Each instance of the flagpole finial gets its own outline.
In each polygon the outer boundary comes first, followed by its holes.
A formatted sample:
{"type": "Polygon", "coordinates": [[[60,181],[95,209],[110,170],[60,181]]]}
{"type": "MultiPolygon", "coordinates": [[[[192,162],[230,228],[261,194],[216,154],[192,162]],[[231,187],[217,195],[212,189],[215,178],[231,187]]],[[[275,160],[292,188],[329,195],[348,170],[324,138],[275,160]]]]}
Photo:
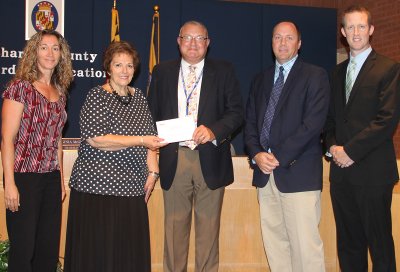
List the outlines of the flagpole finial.
{"type": "Polygon", "coordinates": [[[153,8],[154,12],[157,13],[159,12],[159,6],[157,5],[156,4],[153,8]]]}

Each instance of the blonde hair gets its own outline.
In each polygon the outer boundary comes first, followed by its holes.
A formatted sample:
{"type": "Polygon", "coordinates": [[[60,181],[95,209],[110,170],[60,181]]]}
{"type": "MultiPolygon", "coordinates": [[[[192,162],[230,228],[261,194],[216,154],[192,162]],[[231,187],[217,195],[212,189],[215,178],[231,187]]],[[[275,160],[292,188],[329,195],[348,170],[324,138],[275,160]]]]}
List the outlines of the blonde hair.
{"type": "Polygon", "coordinates": [[[32,36],[27,42],[24,49],[22,58],[19,60],[14,78],[10,81],[9,85],[18,80],[25,80],[32,83],[37,80],[42,76],[40,70],[38,69],[37,56],[38,49],[44,35],[51,35],[56,37],[60,46],[61,57],[58,63],[54,70],[51,78],[51,82],[59,91],[61,93],[66,95],[69,86],[73,79],[73,75],[71,59],[71,55],[68,43],[62,35],[56,31],[52,30],[43,30],[32,36]]]}

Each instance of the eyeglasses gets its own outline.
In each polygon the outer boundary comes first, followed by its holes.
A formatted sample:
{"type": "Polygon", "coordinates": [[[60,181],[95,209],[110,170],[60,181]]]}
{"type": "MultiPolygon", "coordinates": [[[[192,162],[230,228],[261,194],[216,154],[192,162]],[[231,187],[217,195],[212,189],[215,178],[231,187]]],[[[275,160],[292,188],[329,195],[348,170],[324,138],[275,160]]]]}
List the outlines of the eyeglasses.
{"type": "Polygon", "coordinates": [[[201,35],[193,37],[194,36],[188,35],[183,35],[178,37],[183,40],[185,42],[191,42],[193,40],[196,42],[202,42],[207,40],[208,38],[209,37],[201,36],[201,35]]]}

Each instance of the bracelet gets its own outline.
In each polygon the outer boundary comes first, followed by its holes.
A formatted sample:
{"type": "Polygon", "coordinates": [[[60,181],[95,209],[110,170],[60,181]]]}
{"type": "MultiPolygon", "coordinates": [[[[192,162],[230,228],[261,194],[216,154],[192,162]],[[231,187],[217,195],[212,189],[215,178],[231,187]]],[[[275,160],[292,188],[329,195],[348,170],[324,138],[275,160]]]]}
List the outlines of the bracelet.
{"type": "Polygon", "coordinates": [[[142,135],[141,138],[141,145],[144,145],[144,139],[142,135]]]}
{"type": "Polygon", "coordinates": [[[160,176],[158,172],[152,171],[148,171],[148,174],[154,177],[156,181],[158,179],[159,177],[160,176]]]}

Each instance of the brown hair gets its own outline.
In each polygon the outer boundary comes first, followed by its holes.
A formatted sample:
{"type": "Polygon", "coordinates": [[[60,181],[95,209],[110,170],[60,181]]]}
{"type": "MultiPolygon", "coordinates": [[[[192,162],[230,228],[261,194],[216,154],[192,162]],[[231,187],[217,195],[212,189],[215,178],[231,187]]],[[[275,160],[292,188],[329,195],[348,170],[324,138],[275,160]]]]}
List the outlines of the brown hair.
{"type": "Polygon", "coordinates": [[[139,55],[136,49],[133,45],[128,42],[124,41],[116,41],[111,43],[105,51],[104,53],[103,60],[103,66],[104,70],[108,73],[110,72],[110,66],[113,58],[116,54],[120,54],[122,53],[127,54],[132,57],[135,71],[136,72],[138,67],[139,67],[140,62],[139,55]]]}
{"type": "Polygon", "coordinates": [[[368,18],[368,25],[371,26],[372,22],[372,17],[370,12],[366,7],[359,5],[354,5],[350,6],[343,11],[342,18],[342,23],[341,21],[342,27],[345,27],[345,23],[344,19],[347,14],[355,12],[366,13],[368,18]]]}
{"type": "Polygon", "coordinates": [[[33,35],[27,42],[24,49],[22,58],[19,60],[15,76],[9,83],[9,85],[18,80],[25,80],[32,83],[37,80],[42,76],[40,70],[38,69],[37,56],[38,49],[43,38],[43,36],[48,35],[55,36],[59,42],[61,56],[59,61],[53,72],[51,79],[51,83],[58,89],[60,93],[66,94],[69,86],[73,79],[73,75],[70,49],[68,44],[64,37],[61,34],[54,30],[43,30],[33,35]]]}

